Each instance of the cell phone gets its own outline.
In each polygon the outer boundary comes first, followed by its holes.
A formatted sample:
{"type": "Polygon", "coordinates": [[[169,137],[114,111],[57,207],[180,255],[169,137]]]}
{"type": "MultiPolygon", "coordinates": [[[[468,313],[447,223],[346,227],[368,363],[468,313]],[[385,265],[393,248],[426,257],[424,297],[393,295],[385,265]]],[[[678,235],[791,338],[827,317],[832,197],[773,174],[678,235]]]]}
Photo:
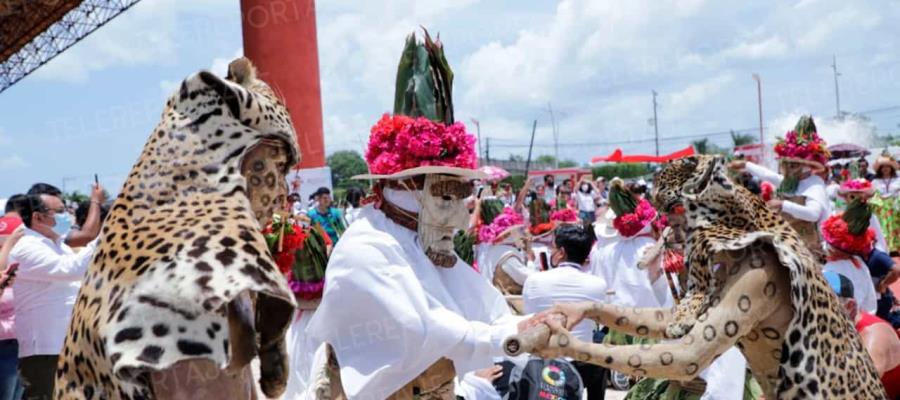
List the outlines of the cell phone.
{"type": "Polygon", "coordinates": [[[97,174],[94,174],[94,177],[95,185],[99,185],[99,179],[97,174]]]}
{"type": "Polygon", "coordinates": [[[484,189],[483,185],[482,187],[479,188],[477,193],[476,198],[480,199],[482,195],[482,193],[484,189]]]}

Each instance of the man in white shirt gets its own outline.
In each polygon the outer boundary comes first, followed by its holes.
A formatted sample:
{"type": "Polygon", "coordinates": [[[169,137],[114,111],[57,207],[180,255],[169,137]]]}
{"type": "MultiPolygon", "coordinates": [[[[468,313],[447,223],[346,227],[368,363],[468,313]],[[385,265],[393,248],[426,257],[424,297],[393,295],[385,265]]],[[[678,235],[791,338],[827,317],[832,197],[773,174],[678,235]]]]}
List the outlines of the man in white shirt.
{"type": "MultiPolygon", "coordinates": [[[[76,253],[64,243],[61,230],[69,227],[56,221],[68,218],[62,198],[56,196],[44,194],[29,197],[29,206],[21,215],[26,228],[24,236],[10,254],[10,262],[19,264],[16,281],[12,284],[15,294],[16,334],[19,345],[19,373],[25,387],[24,399],[53,397],[57,359],[64,342],[72,310],[79,292],[80,284],[94,252],[96,239],[76,253]]],[[[103,192],[95,190],[91,200],[99,202],[95,194],[103,192]]]]}
{"type": "MultiPolygon", "coordinates": [[[[525,282],[523,290],[524,309],[527,314],[537,313],[549,309],[556,303],[583,302],[606,302],[607,283],[600,277],[590,274],[587,264],[593,241],[593,233],[579,225],[563,225],[555,230],[552,248],[551,262],[555,268],[547,271],[531,274],[525,282]]],[[[577,369],[588,392],[588,400],[604,399],[605,384],[606,369],[593,364],[574,361],[573,364],[577,369]]],[[[596,325],[593,321],[586,319],[572,329],[572,334],[580,340],[591,343],[596,325]]]]}

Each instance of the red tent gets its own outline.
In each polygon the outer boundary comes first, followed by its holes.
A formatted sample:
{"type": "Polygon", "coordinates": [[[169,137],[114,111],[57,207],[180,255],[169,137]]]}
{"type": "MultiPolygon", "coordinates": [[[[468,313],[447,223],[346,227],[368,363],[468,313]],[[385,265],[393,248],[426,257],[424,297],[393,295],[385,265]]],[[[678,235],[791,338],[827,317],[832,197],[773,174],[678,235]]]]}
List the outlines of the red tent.
{"type": "Polygon", "coordinates": [[[623,155],[622,149],[618,148],[611,154],[605,157],[601,156],[595,157],[590,160],[592,164],[603,162],[630,163],[662,163],[689,156],[696,154],[692,145],[681,150],[665,155],[658,156],[646,155],[623,155]]]}

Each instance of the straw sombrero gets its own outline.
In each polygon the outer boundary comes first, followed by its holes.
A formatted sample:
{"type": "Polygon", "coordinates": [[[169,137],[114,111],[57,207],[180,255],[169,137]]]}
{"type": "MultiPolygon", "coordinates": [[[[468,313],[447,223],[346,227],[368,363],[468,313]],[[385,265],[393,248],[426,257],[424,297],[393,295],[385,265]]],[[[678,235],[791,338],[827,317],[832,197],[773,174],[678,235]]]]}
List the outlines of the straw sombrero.
{"type": "Polygon", "coordinates": [[[890,166],[895,174],[900,167],[900,166],[891,154],[885,149],[879,157],[878,157],[873,165],[873,169],[876,175],[880,177],[880,170],[882,166],[890,166]]]}

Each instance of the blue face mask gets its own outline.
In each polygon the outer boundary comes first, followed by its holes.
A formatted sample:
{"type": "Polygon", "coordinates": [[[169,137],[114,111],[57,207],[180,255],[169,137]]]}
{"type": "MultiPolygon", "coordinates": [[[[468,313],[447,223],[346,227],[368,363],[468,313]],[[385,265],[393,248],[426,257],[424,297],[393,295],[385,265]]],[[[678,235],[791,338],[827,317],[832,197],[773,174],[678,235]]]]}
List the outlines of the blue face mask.
{"type": "Polygon", "coordinates": [[[65,235],[71,228],[72,225],[70,217],[67,213],[63,212],[64,213],[55,213],[54,217],[55,221],[55,224],[52,228],[55,233],[61,236],[65,235]]]}

